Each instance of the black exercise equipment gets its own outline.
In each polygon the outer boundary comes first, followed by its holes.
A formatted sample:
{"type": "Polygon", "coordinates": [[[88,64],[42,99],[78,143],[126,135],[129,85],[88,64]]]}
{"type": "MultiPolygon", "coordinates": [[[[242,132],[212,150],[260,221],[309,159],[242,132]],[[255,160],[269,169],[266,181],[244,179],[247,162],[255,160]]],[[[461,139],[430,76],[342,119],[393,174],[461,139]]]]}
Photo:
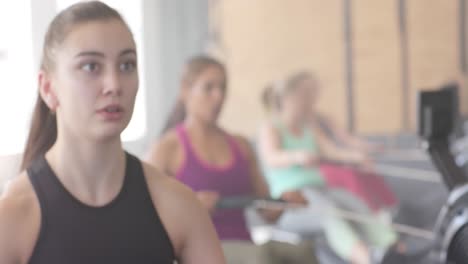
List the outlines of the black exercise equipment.
{"type": "Polygon", "coordinates": [[[443,181],[450,192],[448,200],[441,211],[435,229],[436,236],[433,250],[438,257],[439,264],[458,264],[467,263],[468,259],[468,185],[467,176],[463,170],[457,165],[455,156],[451,151],[450,144],[454,134],[458,119],[458,86],[455,84],[449,84],[436,91],[424,91],[419,94],[419,134],[424,142],[423,146],[429,153],[434,164],[441,174],[443,181]]]}

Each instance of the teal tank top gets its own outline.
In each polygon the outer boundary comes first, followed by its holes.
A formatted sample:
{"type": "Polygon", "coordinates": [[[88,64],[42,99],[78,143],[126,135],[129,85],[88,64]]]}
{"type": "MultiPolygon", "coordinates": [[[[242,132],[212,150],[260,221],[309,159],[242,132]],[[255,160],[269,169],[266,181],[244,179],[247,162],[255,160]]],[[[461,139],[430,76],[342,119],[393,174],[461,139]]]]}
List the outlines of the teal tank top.
{"type": "MultiPolygon", "coordinates": [[[[298,165],[293,165],[288,167],[272,167],[266,166],[266,177],[270,188],[271,194],[273,198],[279,198],[283,192],[297,190],[309,186],[324,186],[324,180],[318,168],[319,167],[305,167],[298,165]]],[[[281,139],[282,150],[289,150],[293,151],[298,150],[308,150],[314,153],[318,153],[318,147],[310,127],[305,127],[303,130],[302,136],[298,136],[292,135],[281,123],[276,123],[276,128],[278,129],[281,139]]]]}

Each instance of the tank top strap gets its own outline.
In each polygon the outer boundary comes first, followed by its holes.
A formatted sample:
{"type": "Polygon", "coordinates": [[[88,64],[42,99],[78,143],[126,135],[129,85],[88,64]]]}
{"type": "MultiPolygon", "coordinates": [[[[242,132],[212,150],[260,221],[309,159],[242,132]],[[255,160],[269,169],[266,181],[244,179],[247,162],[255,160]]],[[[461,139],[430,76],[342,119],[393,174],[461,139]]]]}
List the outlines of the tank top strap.
{"type": "Polygon", "coordinates": [[[223,132],[227,141],[232,154],[234,155],[234,161],[237,165],[240,162],[245,161],[248,159],[247,158],[243,152],[239,143],[234,136],[231,135],[224,131],[223,132]]]}
{"type": "Polygon", "coordinates": [[[194,158],[196,158],[196,155],[193,150],[191,146],[192,146],[190,139],[187,133],[186,129],[183,124],[179,124],[176,128],[176,132],[179,140],[182,145],[184,153],[185,153],[185,159],[187,160],[191,160],[194,158]]]}
{"type": "Polygon", "coordinates": [[[299,140],[311,137],[312,136],[312,132],[310,126],[305,126],[303,127],[301,132],[302,132],[300,137],[297,137],[293,135],[283,123],[279,120],[274,120],[273,123],[274,128],[276,128],[281,138],[285,139],[286,140],[299,140]]]}
{"type": "MultiPolygon", "coordinates": [[[[193,144],[191,142],[186,129],[183,125],[179,125],[176,129],[177,135],[182,145],[183,145],[184,157],[183,165],[179,169],[176,175],[180,175],[182,171],[186,168],[202,168],[206,169],[211,167],[211,165],[204,163],[197,154],[193,148],[193,144]]],[[[226,132],[222,130],[223,137],[228,145],[229,151],[232,156],[232,166],[236,166],[239,164],[243,164],[248,159],[243,152],[241,147],[235,137],[226,132]]]]}

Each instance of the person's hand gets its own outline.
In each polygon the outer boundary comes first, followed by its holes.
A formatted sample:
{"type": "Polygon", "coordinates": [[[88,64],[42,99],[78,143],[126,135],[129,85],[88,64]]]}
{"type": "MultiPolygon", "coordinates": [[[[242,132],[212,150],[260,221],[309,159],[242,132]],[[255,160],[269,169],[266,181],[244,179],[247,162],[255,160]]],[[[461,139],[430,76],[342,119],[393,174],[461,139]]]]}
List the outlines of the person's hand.
{"type": "Polygon", "coordinates": [[[309,203],[300,191],[286,191],[288,192],[284,192],[281,196],[281,200],[282,199],[287,202],[295,204],[306,205],[309,203]]]}
{"type": "Polygon", "coordinates": [[[274,223],[280,218],[284,211],[283,209],[258,209],[259,212],[266,221],[270,223],[274,223]]]}
{"type": "Polygon", "coordinates": [[[293,154],[294,155],[293,157],[296,164],[306,167],[312,167],[317,166],[319,162],[319,158],[318,155],[315,154],[310,152],[311,151],[298,151],[293,154]]]}
{"type": "Polygon", "coordinates": [[[375,166],[374,162],[371,157],[367,155],[363,155],[362,160],[358,163],[358,167],[361,171],[369,173],[371,173],[375,172],[375,166]]]}
{"type": "Polygon", "coordinates": [[[366,152],[373,154],[379,154],[385,152],[386,148],[386,146],[382,144],[370,143],[368,145],[367,143],[366,149],[365,147],[366,152]]]}
{"type": "Polygon", "coordinates": [[[216,207],[217,204],[220,198],[219,194],[217,192],[209,191],[200,191],[195,194],[205,209],[209,211],[211,213],[215,211],[216,207]]]}

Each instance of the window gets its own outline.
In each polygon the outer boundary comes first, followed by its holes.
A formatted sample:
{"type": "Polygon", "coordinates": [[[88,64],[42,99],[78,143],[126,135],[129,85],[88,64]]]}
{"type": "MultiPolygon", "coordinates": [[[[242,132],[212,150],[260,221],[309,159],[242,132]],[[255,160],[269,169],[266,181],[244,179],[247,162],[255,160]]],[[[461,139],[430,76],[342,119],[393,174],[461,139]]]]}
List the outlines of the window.
{"type": "Polygon", "coordinates": [[[23,150],[28,131],[29,123],[34,101],[37,95],[33,61],[31,18],[31,10],[29,1],[0,1],[0,122],[2,125],[0,132],[0,155],[5,155],[19,153],[23,150]]]}

